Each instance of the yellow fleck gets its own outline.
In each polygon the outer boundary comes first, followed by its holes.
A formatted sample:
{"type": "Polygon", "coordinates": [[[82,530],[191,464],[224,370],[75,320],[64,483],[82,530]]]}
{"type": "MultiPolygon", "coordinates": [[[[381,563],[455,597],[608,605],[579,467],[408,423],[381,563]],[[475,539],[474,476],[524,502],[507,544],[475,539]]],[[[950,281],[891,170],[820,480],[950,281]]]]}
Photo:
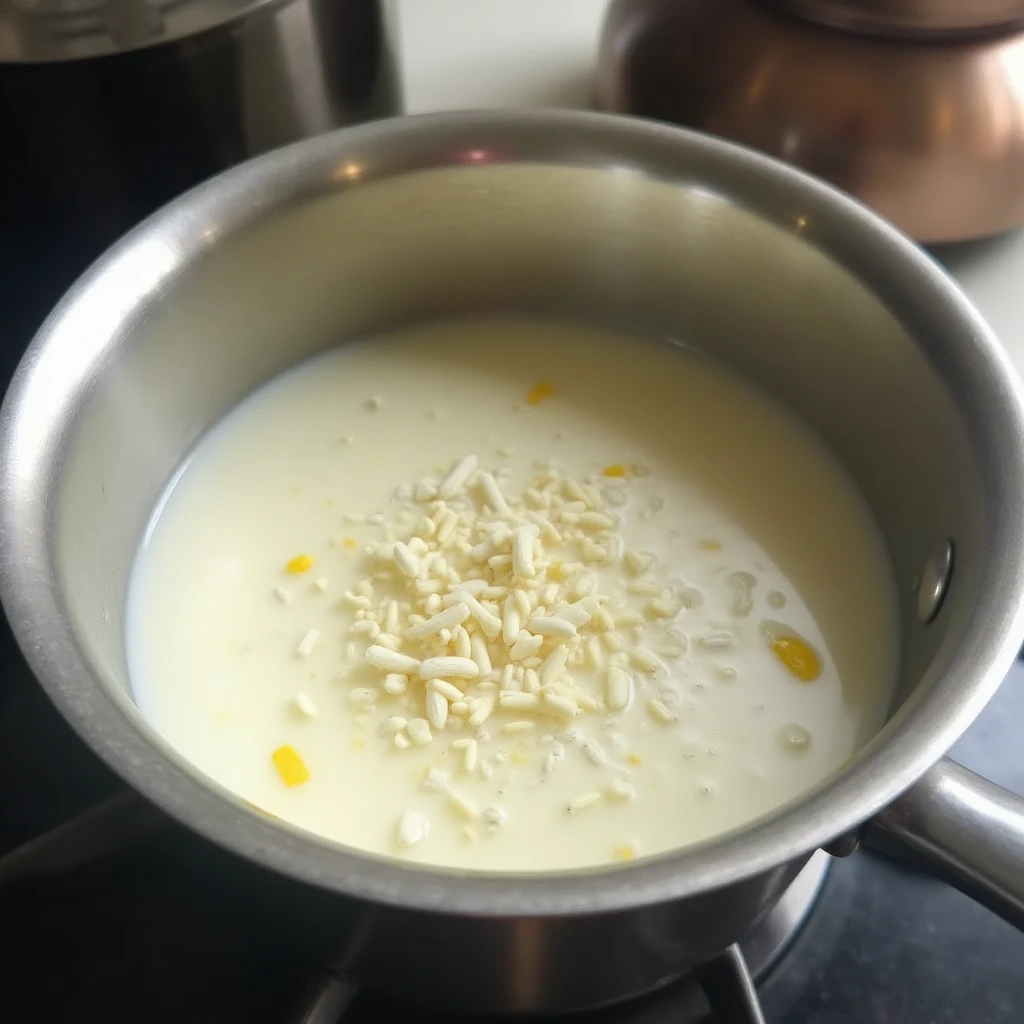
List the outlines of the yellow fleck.
{"type": "Polygon", "coordinates": [[[357,542],[355,538],[351,536],[347,536],[343,538],[343,543],[345,547],[349,549],[353,549],[357,546],[357,542]]]}
{"type": "Polygon", "coordinates": [[[809,643],[794,635],[784,635],[773,638],[770,648],[792,675],[802,682],[811,683],[821,674],[821,662],[819,656],[809,643]]]}
{"type": "Polygon", "coordinates": [[[309,770],[297,751],[291,745],[283,745],[275,750],[272,754],[272,760],[286,786],[292,787],[308,782],[310,775],[309,770]]]}
{"type": "Polygon", "coordinates": [[[306,554],[301,554],[292,558],[285,566],[286,571],[290,574],[302,574],[306,572],[313,566],[314,562],[313,558],[306,554]]]}
{"type": "Polygon", "coordinates": [[[511,760],[515,763],[521,765],[527,763],[528,757],[526,751],[521,747],[516,747],[511,755],[511,760]]]}
{"type": "Polygon", "coordinates": [[[605,467],[602,471],[603,476],[611,478],[622,478],[627,476],[628,472],[627,467],[622,464],[612,464],[605,467]]]}
{"type": "Polygon", "coordinates": [[[528,393],[526,399],[527,403],[531,405],[536,405],[548,398],[554,393],[554,388],[552,384],[546,381],[538,381],[528,393]]]}
{"type": "Polygon", "coordinates": [[[325,503],[327,507],[332,507],[336,504],[335,499],[326,499],[325,503]]]}
{"type": "Polygon", "coordinates": [[[722,547],[721,543],[714,539],[704,539],[699,542],[700,549],[706,551],[720,551],[722,547]]]}
{"type": "Polygon", "coordinates": [[[642,756],[634,752],[629,754],[627,759],[629,763],[635,766],[639,766],[642,762],[642,756]]]}
{"type": "Polygon", "coordinates": [[[364,738],[360,737],[355,737],[352,741],[352,745],[353,749],[357,750],[361,750],[365,748],[366,743],[364,738]]]}
{"type": "Polygon", "coordinates": [[[616,847],[613,852],[616,859],[623,861],[627,861],[635,858],[636,854],[635,848],[629,844],[624,844],[616,847]]]}

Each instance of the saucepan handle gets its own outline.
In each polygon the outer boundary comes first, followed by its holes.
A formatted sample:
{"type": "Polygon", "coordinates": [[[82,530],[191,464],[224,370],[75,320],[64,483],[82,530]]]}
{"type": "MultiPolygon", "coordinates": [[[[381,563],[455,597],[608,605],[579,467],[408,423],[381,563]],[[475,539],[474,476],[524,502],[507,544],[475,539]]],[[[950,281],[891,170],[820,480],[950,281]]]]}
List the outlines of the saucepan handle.
{"type": "Polygon", "coordinates": [[[929,770],[922,779],[867,824],[863,840],[882,851],[906,855],[1024,931],[1024,799],[970,771],[951,759],[945,759],[929,770]]]}

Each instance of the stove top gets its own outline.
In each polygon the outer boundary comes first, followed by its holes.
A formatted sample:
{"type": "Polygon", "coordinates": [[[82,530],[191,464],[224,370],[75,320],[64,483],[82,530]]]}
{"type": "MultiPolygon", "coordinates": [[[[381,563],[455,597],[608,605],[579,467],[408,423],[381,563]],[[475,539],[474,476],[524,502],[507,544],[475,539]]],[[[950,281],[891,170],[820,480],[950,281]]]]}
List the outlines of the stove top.
{"type": "MultiPolygon", "coordinates": [[[[167,820],[130,796],[63,723],[28,673],[0,616],[0,924],[7,939],[0,963],[0,1022],[102,1018],[106,1023],[273,1024],[370,1024],[398,1018],[413,1024],[437,1024],[448,1016],[392,1003],[383,993],[355,991],[331,975],[332,899],[237,860],[167,820]],[[9,852],[108,800],[93,829],[14,861],[9,852]]],[[[756,985],[763,1018],[770,1024],[1005,1024],[1024,1020],[1024,935],[953,890],[899,864],[862,852],[832,863],[802,930],[756,985]]],[[[744,1024],[759,1021],[736,958],[721,958],[695,983],[687,980],[641,1000],[585,1017],[596,1024],[686,1024],[697,1020],[744,1024]]],[[[74,247],[46,255],[46,259],[25,258],[8,274],[0,251],[6,343],[0,345],[0,380],[6,381],[30,334],[86,260],[74,247]]],[[[953,752],[963,764],[1024,794],[1024,758],[1019,757],[1019,722],[1024,720],[1024,663],[1017,662],[994,700],[953,752]]],[[[935,254],[962,279],[1000,334],[1009,329],[1019,349],[1014,297],[1024,261],[1024,232],[935,254]]]]}

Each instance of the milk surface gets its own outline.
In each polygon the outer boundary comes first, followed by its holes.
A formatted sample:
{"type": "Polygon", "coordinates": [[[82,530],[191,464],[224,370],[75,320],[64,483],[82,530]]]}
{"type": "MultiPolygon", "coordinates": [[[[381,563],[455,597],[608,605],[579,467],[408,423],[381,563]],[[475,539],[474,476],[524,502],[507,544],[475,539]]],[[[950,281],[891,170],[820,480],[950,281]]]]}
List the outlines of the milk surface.
{"type": "Polygon", "coordinates": [[[809,790],[842,765],[880,727],[892,689],[897,635],[894,590],[879,537],[861,496],[820,443],[782,407],[733,373],[685,349],[590,326],[509,317],[437,324],[339,348],[286,374],[248,399],[203,440],[160,504],[136,562],[128,604],[129,665],[137,706],[168,742],[199,769],[264,812],[353,847],[412,861],[491,871],[541,871],[632,859],[690,844],[752,821],[809,790]],[[584,621],[569,640],[547,635],[526,659],[472,616],[415,648],[403,637],[412,616],[459,606],[456,579],[470,580],[483,608],[500,618],[517,588],[525,594],[524,634],[558,613],[584,621]],[[513,574],[511,535],[494,548],[495,566],[477,571],[471,552],[450,546],[440,571],[423,520],[445,518],[436,491],[468,456],[475,462],[450,506],[469,547],[502,528],[482,488],[485,471],[510,502],[509,529],[526,529],[533,576],[513,574]],[[490,673],[426,680],[366,663],[380,636],[404,650],[454,657],[486,653],[490,673]],[[583,539],[570,552],[533,523],[539,518],[583,539]],[[394,540],[407,542],[418,576],[396,569],[394,540]],[[446,721],[426,739],[413,721],[430,723],[443,699],[446,721]],[[553,673],[548,657],[562,643],[569,652],[564,669],[553,673]],[[536,689],[544,670],[552,685],[536,689]]]}

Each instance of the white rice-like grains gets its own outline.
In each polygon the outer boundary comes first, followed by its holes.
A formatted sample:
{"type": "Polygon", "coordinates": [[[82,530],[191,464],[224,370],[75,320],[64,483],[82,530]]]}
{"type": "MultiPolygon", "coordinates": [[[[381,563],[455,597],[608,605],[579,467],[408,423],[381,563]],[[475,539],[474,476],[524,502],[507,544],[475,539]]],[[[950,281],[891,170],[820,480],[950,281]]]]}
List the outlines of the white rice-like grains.
{"type": "Polygon", "coordinates": [[[463,490],[477,467],[477,456],[470,454],[460,460],[438,487],[438,497],[444,500],[452,499],[463,490]]]}
{"type": "Polygon", "coordinates": [[[632,682],[626,671],[616,666],[611,666],[608,671],[606,678],[605,699],[609,710],[614,711],[624,710],[630,702],[632,691],[632,682]]]}
{"type": "Polygon", "coordinates": [[[317,645],[320,635],[319,631],[315,628],[311,628],[304,634],[296,648],[296,654],[302,657],[308,657],[313,651],[317,645]]]}

